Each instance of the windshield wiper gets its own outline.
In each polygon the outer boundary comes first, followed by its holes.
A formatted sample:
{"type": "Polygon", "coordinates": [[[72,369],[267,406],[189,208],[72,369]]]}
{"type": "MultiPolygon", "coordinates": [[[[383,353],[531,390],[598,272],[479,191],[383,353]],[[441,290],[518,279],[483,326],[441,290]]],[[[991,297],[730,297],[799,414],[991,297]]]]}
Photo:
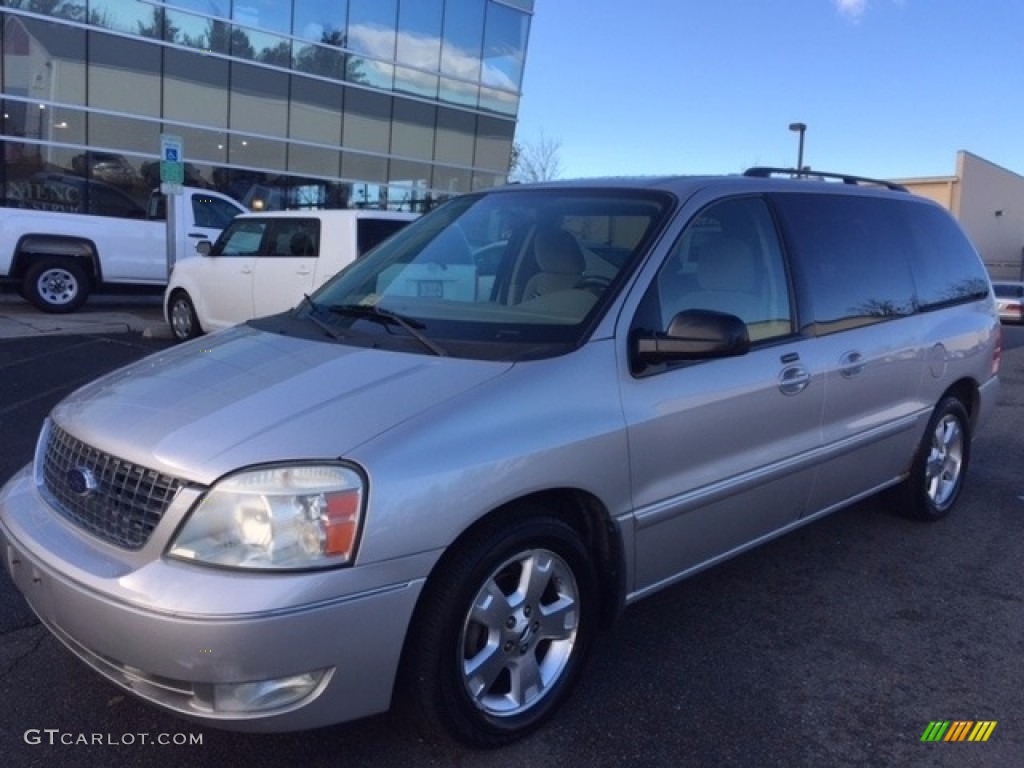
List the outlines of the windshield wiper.
{"type": "Polygon", "coordinates": [[[324,307],[316,302],[308,293],[303,293],[304,300],[303,298],[304,303],[308,303],[313,310],[318,311],[324,311],[324,307]]]}
{"type": "Polygon", "coordinates": [[[324,321],[317,317],[316,312],[324,312],[324,307],[315,302],[309,295],[304,293],[304,302],[309,304],[313,311],[307,315],[314,323],[330,337],[334,340],[341,340],[344,336],[324,321]]]}
{"type": "Polygon", "coordinates": [[[446,357],[448,352],[421,332],[421,328],[425,327],[422,323],[402,316],[397,313],[379,307],[375,305],[347,304],[331,305],[327,309],[331,312],[343,315],[367,319],[386,325],[397,325],[418,341],[433,354],[440,357],[446,357]]]}

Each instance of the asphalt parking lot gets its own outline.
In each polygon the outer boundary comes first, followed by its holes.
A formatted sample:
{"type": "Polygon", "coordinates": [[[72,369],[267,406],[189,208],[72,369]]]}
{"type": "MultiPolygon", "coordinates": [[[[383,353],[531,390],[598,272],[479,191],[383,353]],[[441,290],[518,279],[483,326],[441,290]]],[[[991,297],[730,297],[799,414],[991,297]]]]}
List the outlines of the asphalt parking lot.
{"type": "MultiPolygon", "coordinates": [[[[5,766],[279,766],[622,766],[1012,766],[1024,759],[1024,692],[1020,661],[1024,645],[1024,594],[1019,573],[1024,554],[1024,478],[1020,469],[1024,421],[1024,327],[1007,332],[998,414],[975,440],[970,481],[955,514],[936,525],[917,524],[889,514],[875,499],[852,507],[631,606],[618,626],[602,639],[574,696],[553,723],[524,741],[499,752],[474,752],[423,740],[396,713],[306,733],[266,736],[220,732],[175,718],[127,696],[80,663],[38,623],[4,573],[0,575],[0,748],[5,766]],[[985,743],[922,743],[928,723],[938,720],[991,720],[998,723],[985,743]]],[[[35,328],[0,340],[0,481],[30,460],[40,422],[55,402],[86,380],[169,345],[169,339],[143,335],[148,323],[161,324],[158,299],[101,302],[58,330],[32,326],[43,321],[11,299],[0,303],[0,320],[35,328]],[[110,330],[93,316],[92,328],[63,329],[71,322],[89,322],[89,315],[130,315],[121,330],[110,330]]]]}

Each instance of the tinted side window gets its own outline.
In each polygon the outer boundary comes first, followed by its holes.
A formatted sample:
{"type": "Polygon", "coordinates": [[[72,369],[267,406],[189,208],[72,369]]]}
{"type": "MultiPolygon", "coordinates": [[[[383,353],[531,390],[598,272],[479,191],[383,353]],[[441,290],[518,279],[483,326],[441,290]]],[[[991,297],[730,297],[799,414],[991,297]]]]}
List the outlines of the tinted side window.
{"type": "Polygon", "coordinates": [[[360,257],[409,223],[408,221],[387,219],[360,218],[356,220],[357,236],[357,256],[360,257]]]}
{"type": "Polygon", "coordinates": [[[946,212],[931,205],[918,204],[905,206],[913,246],[910,252],[910,265],[917,288],[918,302],[921,309],[925,310],[985,297],[990,289],[987,273],[972,245],[960,228],[946,212]]]}
{"type": "Polygon", "coordinates": [[[281,218],[273,221],[266,254],[270,256],[307,257],[317,257],[319,250],[320,220],[313,218],[281,218]]]}
{"type": "Polygon", "coordinates": [[[826,194],[782,194],[774,196],[794,258],[794,267],[803,297],[809,306],[815,333],[826,334],[912,314],[915,308],[915,288],[907,261],[911,245],[902,204],[887,199],[826,194]]]}
{"type": "Polygon", "coordinates": [[[201,194],[192,194],[191,201],[195,226],[219,229],[225,228],[235,216],[242,212],[238,208],[222,200],[201,194]]]}
{"type": "Polygon", "coordinates": [[[793,329],[789,282],[773,218],[764,200],[757,197],[742,197],[714,203],[700,212],[678,238],[642,303],[635,323],[636,327],[654,326],[647,330],[665,331],[676,313],[699,308],[737,315],[747,325],[751,340],[757,341],[789,335],[793,329]]]}

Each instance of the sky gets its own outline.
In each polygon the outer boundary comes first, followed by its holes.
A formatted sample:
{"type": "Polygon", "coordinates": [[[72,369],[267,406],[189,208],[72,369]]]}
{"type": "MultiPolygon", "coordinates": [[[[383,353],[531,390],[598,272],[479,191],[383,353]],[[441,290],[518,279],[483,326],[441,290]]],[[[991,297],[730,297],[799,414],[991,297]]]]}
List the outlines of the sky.
{"type": "Polygon", "coordinates": [[[965,150],[1024,176],[1024,3],[1019,0],[535,0],[516,139],[525,146],[558,141],[562,178],[610,175],[737,173],[753,165],[796,166],[799,136],[787,127],[794,122],[806,123],[804,163],[814,169],[892,179],[954,175],[957,150],[965,150]]]}

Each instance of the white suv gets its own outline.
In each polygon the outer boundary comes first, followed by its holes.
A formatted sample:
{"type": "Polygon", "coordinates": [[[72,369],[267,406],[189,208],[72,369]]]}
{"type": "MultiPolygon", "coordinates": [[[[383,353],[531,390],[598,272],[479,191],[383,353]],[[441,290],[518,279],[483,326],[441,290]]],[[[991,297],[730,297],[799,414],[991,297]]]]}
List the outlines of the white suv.
{"type": "Polygon", "coordinates": [[[417,214],[366,210],[304,211],[244,214],[232,222],[213,245],[200,243],[196,248],[201,255],[175,263],[165,294],[165,317],[177,339],[184,340],[258,317],[288,310],[347,265],[416,218],[417,214]]]}

